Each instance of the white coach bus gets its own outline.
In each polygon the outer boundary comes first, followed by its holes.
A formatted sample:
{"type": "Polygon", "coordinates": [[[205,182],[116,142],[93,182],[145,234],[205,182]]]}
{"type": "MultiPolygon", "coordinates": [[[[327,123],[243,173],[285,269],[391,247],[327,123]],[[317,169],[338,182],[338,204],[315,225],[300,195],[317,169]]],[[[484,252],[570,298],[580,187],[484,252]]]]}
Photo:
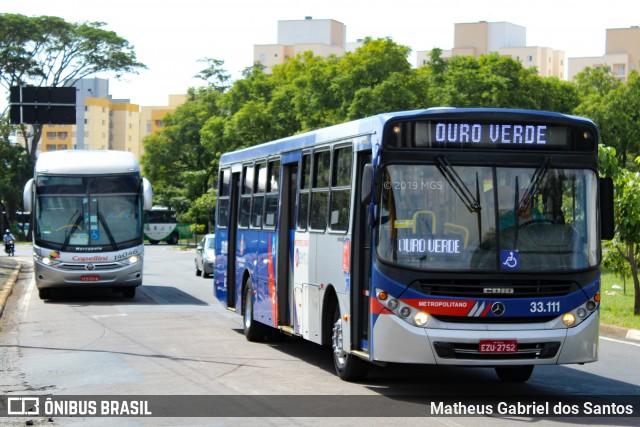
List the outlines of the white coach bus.
{"type": "Polygon", "coordinates": [[[35,168],[34,177],[27,182],[24,189],[24,210],[32,212],[33,248],[36,285],[41,299],[49,299],[53,288],[74,287],[109,287],[121,292],[125,297],[134,298],[137,286],[142,285],[144,244],[143,239],[143,209],[148,210],[152,205],[152,189],[150,183],[141,176],[138,162],[131,153],[115,151],[100,151],[69,150],[43,153],[39,155],[35,168]]]}

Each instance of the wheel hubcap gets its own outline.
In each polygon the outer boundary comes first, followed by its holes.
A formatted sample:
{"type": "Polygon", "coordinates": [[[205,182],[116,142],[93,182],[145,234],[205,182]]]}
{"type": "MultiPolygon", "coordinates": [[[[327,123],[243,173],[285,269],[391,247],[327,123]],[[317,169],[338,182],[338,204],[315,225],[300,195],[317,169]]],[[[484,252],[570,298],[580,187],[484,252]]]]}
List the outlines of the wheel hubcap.
{"type": "Polygon", "coordinates": [[[346,362],[346,352],[343,351],[343,341],[342,326],[341,319],[338,319],[335,323],[333,327],[332,341],[332,345],[334,354],[334,359],[336,363],[340,366],[344,366],[346,362]]]}

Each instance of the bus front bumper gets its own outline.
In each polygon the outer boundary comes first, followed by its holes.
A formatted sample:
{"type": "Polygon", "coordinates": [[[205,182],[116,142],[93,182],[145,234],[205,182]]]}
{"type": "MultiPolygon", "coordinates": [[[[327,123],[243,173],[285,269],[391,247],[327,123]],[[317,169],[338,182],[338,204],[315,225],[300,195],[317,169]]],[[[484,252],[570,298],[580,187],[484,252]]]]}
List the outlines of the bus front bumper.
{"type": "Polygon", "coordinates": [[[496,325],[464,325],[456,324],[450,328],[427,329],[413,326],[393,315],[379,315],[373,328],[372,345],[370,351],[372,361],[386,362],[470,366],[499,366],[586,363],[596,361],[598,357],[599,313],[595,312],[583,322],[573,328],[550,328],[550,322],[545,324],[523,324],[511,325],[496,330],[491,327],[496,325]],[[480,340],[490,342],[517,342],[517,352],[491,353],[483,353],[479,351],[480,340]]]}
{"type": "Polygon", "coordinates": [[[46,265],[38,261],[34,260],[36,284],[39,289],[48,288],[77,287],[134,287],[142,285],[143,270],[142,272],[143,263],[139,262],[132,264],[125,264],[114,266],[111,268],[102,268],[96,264],[96,268],[90,271],[84,268],[80,269],[71,269],[67,264],[65,269],[58,268],[54,265],[46,265]]]}

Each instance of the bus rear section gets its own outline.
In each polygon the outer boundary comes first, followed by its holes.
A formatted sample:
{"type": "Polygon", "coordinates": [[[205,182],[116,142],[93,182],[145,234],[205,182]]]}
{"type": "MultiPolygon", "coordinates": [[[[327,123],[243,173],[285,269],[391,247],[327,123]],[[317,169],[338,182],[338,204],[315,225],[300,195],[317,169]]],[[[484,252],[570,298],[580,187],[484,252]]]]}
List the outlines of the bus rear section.
{"type": "Polygon", "coordinates": [[[35,177],[26,184],[24,192],[24,204],[32,209],[35,280],[41,299],[51,298],[54,288],[108,287],[123,293],[125,297],[134,298],[136,288],[142,284],[144,250],[142,228],[143,209],[150,207],[152,194],[150,185],[140,174],[136,159],[130,153],[93,151],[66,151],[41,154],[36,164],[35,177]]]}

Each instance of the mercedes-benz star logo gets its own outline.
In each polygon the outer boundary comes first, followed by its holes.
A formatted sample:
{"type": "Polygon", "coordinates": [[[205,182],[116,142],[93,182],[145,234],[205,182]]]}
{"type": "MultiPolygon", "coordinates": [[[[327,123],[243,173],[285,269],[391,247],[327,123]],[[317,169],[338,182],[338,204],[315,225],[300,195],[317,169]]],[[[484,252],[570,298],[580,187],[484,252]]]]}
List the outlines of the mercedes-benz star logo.
{"type": "Polygon", "coordinates": [[[491,312],[496,316],[500,316],[504,314],[505,310],[505,305],[500,302],[496,302],[492,304],[491,308],[491,312]]]}
{"type": "Polygon", "coordinates": [[[95,269],[93,268],[95,268],[93,264],[90,263],[86,265],[86,270],[91,271],[95,269]]]}

